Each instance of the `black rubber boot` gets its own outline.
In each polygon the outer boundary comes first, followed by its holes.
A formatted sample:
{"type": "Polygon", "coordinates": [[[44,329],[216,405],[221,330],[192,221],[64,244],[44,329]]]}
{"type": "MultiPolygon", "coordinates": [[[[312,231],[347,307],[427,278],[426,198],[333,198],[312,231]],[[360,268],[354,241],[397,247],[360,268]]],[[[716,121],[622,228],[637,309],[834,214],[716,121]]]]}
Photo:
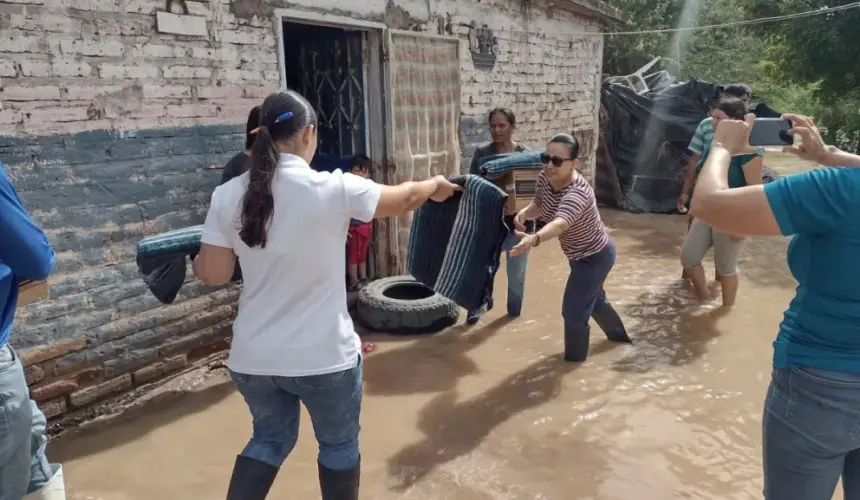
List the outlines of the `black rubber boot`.
{"type": "Polygon", "coordinates": [[[565,326],[564,339],[564,360],[570,362],[582,362],[586,360],[589,349],[590,328],[587,326],[565,326]]]}
{"type": "Polygon", "coordinates": [[[348,470],[337,470],[329,469],[318,463],[319,478],[322,500],[358,500],[359,496],[360,470],[360,463],[355,468],[348,470]]]}
{"type": "Polygon", "coordinates": [[[608,302],[603,302],[596,305],[592,313],[592,317],[604,333],[609,340],[621,343],[633,343],[627,332],[622,320],[612,305],[608,302]]]}
{"type": "Polygon", "coordinates": [[[265,500],[279,470],[278,468],[257,460],[239,455],[235,463],[227,495],[227,500],[265,500]]]}

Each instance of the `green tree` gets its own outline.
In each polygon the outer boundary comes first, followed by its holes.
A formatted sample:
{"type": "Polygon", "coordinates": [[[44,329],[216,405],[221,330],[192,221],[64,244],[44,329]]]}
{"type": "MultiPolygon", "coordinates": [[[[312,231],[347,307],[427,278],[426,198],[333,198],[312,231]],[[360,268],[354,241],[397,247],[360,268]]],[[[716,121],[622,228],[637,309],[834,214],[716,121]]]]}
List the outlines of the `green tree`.
{"type": "MultiPolygon", "coordinates": [[[[668,34],[654,34],[652,35],[628,35],[610,36],[605,39],[604,56],[604,73],[614,76],[629,74],[639,69],[655,57],[666,56],[670,38],[668,34]]],[[[626,17],[625,22],[612,27],[610,31],[636,31],[644,29],[662,29],[673,28],[680,14],[682,5],[682,0],[613,0],[612,5],[620,9],[626,17]]]]}
{"type": "MultiPolygon", "coordinates": [[[[716,83],[745,82],[753,88],[754,98],[780,111],[813,115],[826,130],[827,140],[842,148],[855,151],[860,150],[860,88],[857,81],[860,76],[860,60],[855,47],[860,28],[860,7],[840,12],[764,23],[698,30],[677,34],[666,33],[610,36],[605,41],[604,73],[615,75],[631,74],[656,56],[664,58],[661,66],[682,80],[695,78],[716,83]]],[[[823,7],[821,0],[611,0],[612,4],[623,11],[627,18],[621,26],[612,27],[611,31],[635,31],[730,23],[739,21],[806,12],[823,7]]],[[[825,7],[853,5],[857,0],[829,0],[825,7]]]]}
{"type": "MultiPolygon", "coordinates": [[[[857,38],[860,33],[860,7],[849,10],[822,15],[755,25],[749,28],[766,40],[772,48],[771,55],[786,77],[799,82],[821,82],[821,93],[831,94],[855,91],[860,73],[860,57],[856,48],[857,38]]],[[[793,14],[822,8],[821,0],[738,0],[749,17],[756,18],[793,14]]],[[[832,7],[856,4],[856,0],[829,0],[825,7],[832,7]]]]}
{"type": "MultiPolygon", "coordinates": [[[[784,109],[813,115],[826,130],[826,139],[841,148],[852,151],[860,151],[860,88],[857,81],[860,76],[860,59],[855,48],[857,36],[860,32],[860,7],[844,11],[750,26],[750,30],[768,42],[769,49],[767,58],[771,64],[763,81],[763,94],[774,99],[782,98],[786,100],[784,109]]],[[[816,0],[738,0],[748,16],[754,18],[793,14],[822,8],[821,2],[816,0]]],[[[845,6],[856,3],[856,0],[830,0],[825,7],[845,6]]]]}
{"type": "MultiPolygon", "coordinates": [[[[755,67],[765,46],[764,41],[751,35],[741,27],[724,28],[667,33],[609,36],[606,40],[603,72],[614,76],[632,73],[657,56],[663,57],[661,67],[668,70],[680,79],[696,78],[722,84],[748,81],[755,73],[755,67]]],[[[625,12],[626,19],[623,25],[612,28],[612,31],[638,31],[730,23],[743,19],[746,12],[732,0],[615,0],[612,4],[625,12]]]]}

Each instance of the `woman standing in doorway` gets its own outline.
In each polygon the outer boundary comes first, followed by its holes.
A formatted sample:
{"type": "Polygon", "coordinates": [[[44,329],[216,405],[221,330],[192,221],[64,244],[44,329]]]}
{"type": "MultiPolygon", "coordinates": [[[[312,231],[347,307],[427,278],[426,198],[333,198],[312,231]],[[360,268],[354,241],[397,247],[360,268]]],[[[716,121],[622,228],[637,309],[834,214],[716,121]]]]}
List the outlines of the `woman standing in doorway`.
{"type": "MultiPolygon", "coordinates": [[[[717,279],[720,284],[722,296],[722,303],[725,307],[734,305],[739,285],[737,270],[739,257],[744,237],[712,229],[705,221],[692,216],[692,221],[684,240],[681,257],[685,275],[690,279],[699,300],[706,300],[709,296],[706,275],[701,263],[705,255],[713,246],[717,279]]],[[[732,158],[729,173],[729,187],[734,188],[762,184],[763,151],[758,150],[754,153],[742,155],[732,158]]],[[[728,119],[742,120],[747,110],[747,103],[735,97],[723,97],[717,103],[712,112],[713,127],[717,127],[721,121],[728,119]]],[[[711,145],[708,141],[695,172],[697,176],[710,153],[711,145]]]]}
{"type": "MultiPolygon", "coordinates": [[[[732,158],[748,151],[754,115],[747,115],[746,121],[724,120],[717,128],[711,153],[699,177],[691,207],[691,213],[719,231],[750,236],[792,236],[788,248],[788,266],[797,283],[796,294],[784,314],[774,345],[772,377],[764,405],[763,432],[764,496],[766,500],[830,500],[841,475],[845,500],[860,500],[860,265],[856,262],[860,247],[860,168],[820,168],[782,178],[767,184],[732,189],[729,182],[732,158]]],[[[860,167],[860,157],[826,145],[810,118],[788,115],[803,143],[787,148],[786,152],[825,166],[860,167]]]]}
{"type": "Polygon", "coordinates": [[[535,200],[515,216],[516,236],[521,240],[511,251],[511,255],[520,255],[545,241],[557,237],[569,262],[570,272],[563,297],[562,314],[564,321],[564,360],[574,362],[584,362],[588,354],[590,333],[589,319],[593,318],[611,341],[627,343],[631,342],[621,319],[607,298],[604,289],[604,283],[615,262],[616,250],[598,211],[594,192],[590,184],[577,170],[580,145],[576,138],[567,134],[557,134],[549,142],[545,153],[541,155],[543,170],[538,176],[535,200]],[[547,223],[542,229],[533,234],[525,233],[525,222],[538,218],[547,223]]]}
{"type": "Polygon", "coordinates": [[[403,215],[430,199],[440,201],[449,198],[457,188],[442,177],[387,187],[351,174],[314,172],[309,165],[317,146],[316,116],[306,99],[293,91],[280,91],[269,95],[261,105],[259,130],[252,151],[250,171],[215,189],[204,227],[200,252],[193,262],[195,274],[206,284],[218,286],[229,282],[238,256],[244,280],[227,364],[234,382],[248,405],[253,419],[253,436],[236,461],[227,496],[228,500],[264,500],[281,466],[297,441],[301,402],[309,412],[319,445],[318,468],[323,500],[354,500],[358,498],[360,466],[358,434],[362,389],[361,344],[346,308],[344,245],[351,217],[362,220],[403,215]]]}
{"type": "MultiPolygon", "coordinates": [[[[481,175],[481,167],[488,158],[496,154],[526,151],[527,148],[513,140],[513,134],[516,128],[516,117],[511,109],[503,108],[496,108],[490,111],[488,118],[492,141],[477,148],[472,158],[470,166],[470,173],[474,175],[481,175]]],[[[518,317],[521,313],[524,296],[525,281],[528,258],[528,252],[515,256],[511,254],[511,250],[519,240],[514,234],[514,227],[513,220],[516,213],[505,213],[505,223],[509,230],[509,234],[503,244],[503,249],[506,255],[506,269],[508,280],[507,313],[511,317],[518,317]]],[[[477,323],[485,310],[468,311],[467,321],[470,325],[477,323]]],[[[529,231],[533,231],[533,223],[529,222],[529,231]]]]}

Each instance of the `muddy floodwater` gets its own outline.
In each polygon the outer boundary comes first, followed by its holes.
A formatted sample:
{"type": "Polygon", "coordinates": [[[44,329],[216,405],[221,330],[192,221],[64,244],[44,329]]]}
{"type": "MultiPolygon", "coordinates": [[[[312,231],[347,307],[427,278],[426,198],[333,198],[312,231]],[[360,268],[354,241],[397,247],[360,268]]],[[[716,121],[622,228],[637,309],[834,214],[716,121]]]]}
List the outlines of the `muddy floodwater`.
{"type": "MultiPolygon", "coordinates": [[[[636,342],[631,346],[610,345],[593,325],[590,358],[580,366],[562,362],[560,302],[569,267],[556,243],[543,245],[530,256],[523,317],[511,321],[504,317],[504,307],[497,307],[478,325],[423,337],[369,336],[378,348],[365,360],[365,395],[362,418],[362,498],[370,500],[407,499],[484,500],[761,499],[761,413],[771,367],[772,343],[783,312],[793,294],[794,282],[785,266],[785,239],[749,239],[743,252],[741,285],[736,307],[725,313],[716,302],[704,306],[694,303],[691,292],[680,280],[679,251],[686,222],[683,216],[654,216],[602,211],[618,247],[618,260],[606,287],[636,342]]],[[[174,403],[155,408],[134,419],[56,441],[49,449],[53,459],[64,461],[70,500],[224,499],[233,460],[250,435],[251,422],[245,404],[225,378],[174,403]]],[[[304,414],[298,446],[282,468],[270,498],[300,500],[319,498],[316,476],[316,447],[310,422],[304,414]]],[[[784,175],[806,167],[771,155],[766,163],[784,175]]],[[[506,277],[503,270],[498,274],[496,304],[505,304],[506,277]]],[[[706,264],[711,280],[714,272],[709,259],[706,264]]]]}

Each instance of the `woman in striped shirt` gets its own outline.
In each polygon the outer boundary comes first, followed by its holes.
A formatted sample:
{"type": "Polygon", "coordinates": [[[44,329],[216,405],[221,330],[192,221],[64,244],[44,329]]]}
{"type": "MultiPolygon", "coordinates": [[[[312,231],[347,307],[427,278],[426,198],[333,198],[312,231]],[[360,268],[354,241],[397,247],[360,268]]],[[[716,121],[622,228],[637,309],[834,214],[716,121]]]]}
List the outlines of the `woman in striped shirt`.
{"type": "Polygon", "coordinates": [[[593,319],[611,341],[627,343],[631,342],[621,319],[607,298],[603,286],[616,258],[615,246],[608,234],[599,214],[593,189],[577,170],[580,145],[576,138],[567,134],[557,134],[549,142],[545,153],[541,155],[543,170],[538,177],[535,200],[515,216],[516,234],[521,240],[511,251],[512,256],[521,254],[547,240],[557,237],[568,260],[571,270],[563,296],[562,313],[564,321],[564,360],[580,363],[586,359],[589,347],[589,317],[593,319]],[[525,234],[525,221],[539,219],[547,223],[543,228],[532,234],[525,234]]]}

